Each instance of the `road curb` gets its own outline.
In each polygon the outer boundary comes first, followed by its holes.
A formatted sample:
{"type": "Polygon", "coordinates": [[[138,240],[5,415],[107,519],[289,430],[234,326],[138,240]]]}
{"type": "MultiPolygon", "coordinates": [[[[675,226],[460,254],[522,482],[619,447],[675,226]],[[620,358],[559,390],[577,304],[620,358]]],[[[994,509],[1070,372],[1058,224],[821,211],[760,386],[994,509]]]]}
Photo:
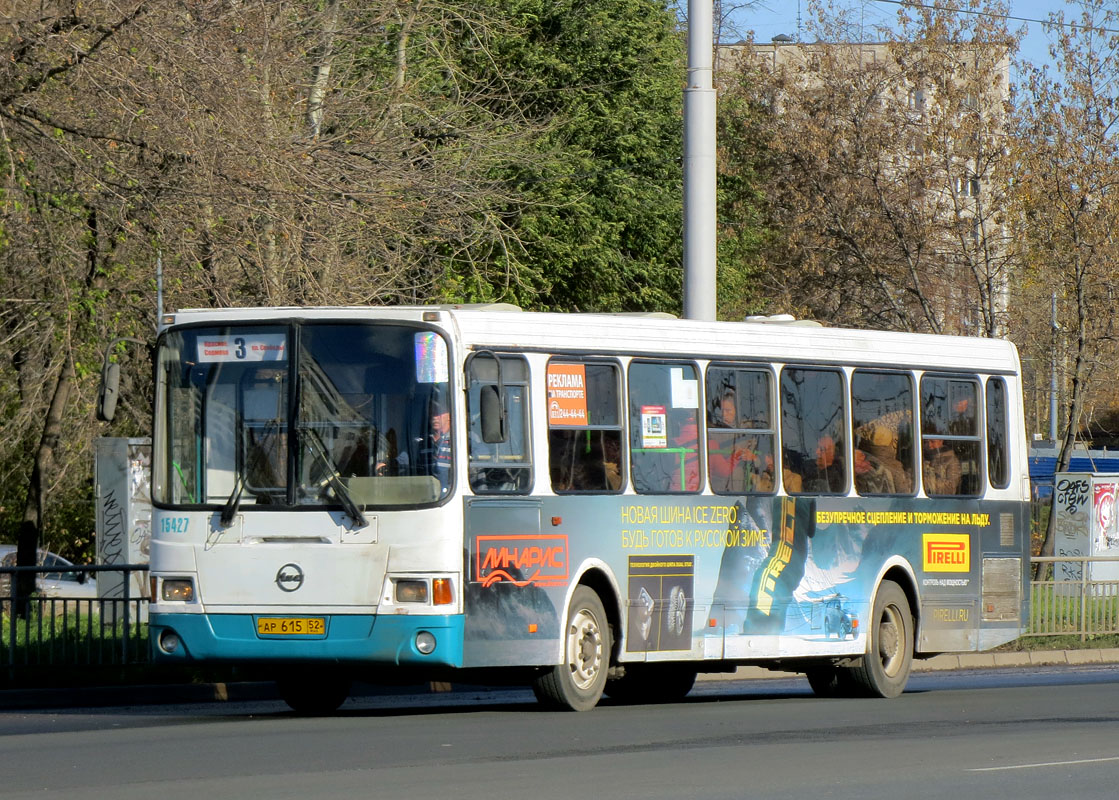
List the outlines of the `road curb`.
{"type": "Polygon", "coordinates": [[[27,710],[65,708],[87,708],[117,706],[267,700],[279,698],[272,682],[244,682],[240,683],[222,683],[44,688],[38,689],[16,689],[0,691],[0,710],[27,710]]]}
{"type": "MultiPolygon", "coordinates": [[[[1053,651],[1018,651],[952,654],[944,654],[925,659],[914,661],[913,672],[929,672],[974,669],[988,669],[1010,667],[1053,666],[1065,665],[1072,666],[1111,663],[1119,663],[1119,648],[1053,651]]],[[[699,680],[767,679],[798,677],[799,673],[767,669],[763,667],[752,666],[738,668],[734,673],[711,673],[699,675],[699,680]]]]}

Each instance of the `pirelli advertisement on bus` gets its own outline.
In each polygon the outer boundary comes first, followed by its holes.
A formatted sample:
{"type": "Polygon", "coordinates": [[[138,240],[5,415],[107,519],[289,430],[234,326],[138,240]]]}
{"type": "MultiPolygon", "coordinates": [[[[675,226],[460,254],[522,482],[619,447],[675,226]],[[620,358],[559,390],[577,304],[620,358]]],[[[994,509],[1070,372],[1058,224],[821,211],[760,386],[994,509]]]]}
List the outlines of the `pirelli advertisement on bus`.
{"type": "MultiPolygon", "coordinates": [[[[554,612],[549,628],[556,631],[568,583],[585,561],[607,561],[623,593],[625,653],[689,651],[691,657],[743,658],[861,652],[874,589],[887,566],[904,563],[918,585],[924,649],[973,649],[980,622],[980,554],[1014,556],[1021,548],[1015,516],[1024,512],[1015,503],[979,505],[961,498],[958,510],[946,510],[945,502],[768,496],[709,502],[643,502],[633,497],[581,498],[579,505],[540,498],[540,512],[523,518],[554,523],[550,530],[508,534],[478,533],[472,540],[472,587],[496,592],[481,605],[493,612],[488,623],[476,618],[467,626],[487,638],[520,637],[544,607],[554,612]]],[[[1021,598],[1015,597],[1002,619],[1013,626],[1019,619],[1021,598]]],[[[1004,562],[1017,568],[1017,558],[1004,562]]]]}

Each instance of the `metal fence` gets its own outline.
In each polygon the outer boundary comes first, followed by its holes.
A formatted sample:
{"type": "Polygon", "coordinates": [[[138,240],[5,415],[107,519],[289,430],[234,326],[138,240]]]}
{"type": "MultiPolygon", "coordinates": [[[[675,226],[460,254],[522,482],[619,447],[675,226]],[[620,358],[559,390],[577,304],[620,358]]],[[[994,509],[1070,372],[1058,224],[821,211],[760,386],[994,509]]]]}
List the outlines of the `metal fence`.
{"type": "Polygon", "coordinates": [[[1033,557],[1030,562],[1038,566],[1038,579],[1031,581],[1030,610],[1028,636],[1078,636],[1082,640],[1098,635],[1119,633],[1119,580],[1111,575],[1119,576],[1119,557],[1088,556],[1061,556],[1057,557],[1033,557]]]}
{"type": "MultiPolygon", "coordinates": [[[[147,575],[147,565],[123,565],[119,566],[45,567],[0,567],[0,670],[11,671],[23,668],[130,665],[147,663],[149,659],[146,597],[129,596],[135,574],[147,575]],[[17,605],[13,595],[16,574],[34,572],[38,581],[47,575],[61,573],[123,573],[121,596],[112,598],[51,595],[38,592],[17,605]]],[[[1095,576],[1107,562],[1119,562],[1119,557],[1066,557],[1032,558],[1042,577],[1031,582],[1028,636],[1078,636],[1082,641],[1097,635],[1119,633],[1119,579],[1095,576]]]]}
{"type": "Polygon", "coordinates": [[[147,600],[133,591],[134,575],[142,575],[146,581],[147,565],[94,566],[0,567],[0,669],[10,672],[23,668],[129,665],[148,662],[147,600]],[[95,588],[93,574],[115,573],[122,576],[117,597],[98,597],[95,588]],[[50,577],[64,574],[85,576],[83,582],[69,581],[73,586],[83,588],[83,592],[60,590],[43,591],[43,583],[50,577]],[[29,597],[16,597],[17,575],[34,573],[37,591],[29,597]]]}

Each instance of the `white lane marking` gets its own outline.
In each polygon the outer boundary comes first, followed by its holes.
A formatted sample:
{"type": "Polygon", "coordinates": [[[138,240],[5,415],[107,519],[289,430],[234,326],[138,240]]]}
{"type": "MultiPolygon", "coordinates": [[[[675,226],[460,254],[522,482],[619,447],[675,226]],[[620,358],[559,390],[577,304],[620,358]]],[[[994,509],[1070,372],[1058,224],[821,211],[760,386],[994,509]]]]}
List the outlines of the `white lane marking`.
{"type": "Polygon", "coordinates": [[[1090,759],[1071,760],[1065,761],[1043,762],[1015,765],[981,768],[972,768],[967,771],[979,772],[1013,770],[1020,769],[1037,768],[1106,762],[1119,761],[1119,756],[1090,759]]]}

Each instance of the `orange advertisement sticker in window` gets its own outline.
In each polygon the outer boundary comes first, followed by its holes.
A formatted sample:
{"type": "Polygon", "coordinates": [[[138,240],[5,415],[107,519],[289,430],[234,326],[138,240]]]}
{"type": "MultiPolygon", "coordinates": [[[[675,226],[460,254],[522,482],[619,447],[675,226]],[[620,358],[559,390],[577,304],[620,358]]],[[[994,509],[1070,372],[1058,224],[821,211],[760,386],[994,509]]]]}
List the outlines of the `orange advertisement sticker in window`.
{"type": "Polygon", "coordinates": [[[589,423],[587,410],[586,377],[584,365],[552,363],[548,365],[547,380],[548,408],[548,418],[550,426],[585,426],[589,423]]]}

